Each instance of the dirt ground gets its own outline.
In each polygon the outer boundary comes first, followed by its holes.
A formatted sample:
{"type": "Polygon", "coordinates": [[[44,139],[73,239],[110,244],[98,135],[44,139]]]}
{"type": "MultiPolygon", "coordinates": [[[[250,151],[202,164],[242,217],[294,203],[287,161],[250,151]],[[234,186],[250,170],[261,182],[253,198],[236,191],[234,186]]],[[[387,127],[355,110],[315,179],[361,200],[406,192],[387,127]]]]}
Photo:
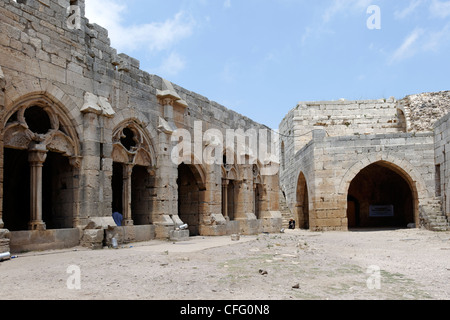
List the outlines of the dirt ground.
{"type": "Polygon", "coordinates": [[[256,236],[242,236],[240,241],[232,241],[230,237],[195,237],[186,242],[156,241],[127,245],[117,249],[106,249],[95,251],[78,248],[68,250],[28,253],[8,261],[0,262],[0,299],[39,300],[233,300],[398,300],[418,299],[448,300],[450,296],[450,233],[435,233],[422,230],[411,229],[407,230],[392,230],[315,233],[297,230],[288,230],[281,234],[263,234],[256,236]]]}

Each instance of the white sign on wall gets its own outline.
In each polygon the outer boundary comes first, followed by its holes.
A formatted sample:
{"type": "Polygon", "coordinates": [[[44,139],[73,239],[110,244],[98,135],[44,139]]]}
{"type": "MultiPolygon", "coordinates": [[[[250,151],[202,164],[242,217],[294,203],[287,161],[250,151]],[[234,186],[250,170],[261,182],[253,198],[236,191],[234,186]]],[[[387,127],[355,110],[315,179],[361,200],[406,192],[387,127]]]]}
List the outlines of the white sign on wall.
{"type": "Polygon", "coordinates": [[[394,215],[394,206],[392,205],[377,205],[375,206],[370,206],[370,217],[393,217],[394,215]]]}

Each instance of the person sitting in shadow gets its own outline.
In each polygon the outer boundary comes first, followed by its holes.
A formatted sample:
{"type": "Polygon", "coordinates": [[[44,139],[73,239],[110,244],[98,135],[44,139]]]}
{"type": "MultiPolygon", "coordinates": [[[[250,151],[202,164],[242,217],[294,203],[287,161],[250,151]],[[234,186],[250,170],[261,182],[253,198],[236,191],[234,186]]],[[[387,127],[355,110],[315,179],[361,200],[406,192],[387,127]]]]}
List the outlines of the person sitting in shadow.
{"type": "Polygon", "coordinates": [[[117,226],[122,226],[123,216],[123,215],[116,211],[112,214],[112,216],[117,226]]]}
{"type": "Polygon", "coordinates": [[[291,230],[295,229],[295,224],[296,224],[294,220],[292,218],[289,222],[289,229],[293,229],[291,230]]]}

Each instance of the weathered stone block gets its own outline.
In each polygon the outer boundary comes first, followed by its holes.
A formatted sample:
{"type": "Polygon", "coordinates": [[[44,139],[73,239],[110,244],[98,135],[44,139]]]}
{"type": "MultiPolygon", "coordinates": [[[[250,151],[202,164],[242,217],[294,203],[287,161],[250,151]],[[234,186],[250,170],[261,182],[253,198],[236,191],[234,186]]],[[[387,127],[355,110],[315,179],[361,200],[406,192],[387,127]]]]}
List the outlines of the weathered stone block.
{"type": "Polygon", "coordinates": [[[80,245],[84,247],[96,250],[98,249],[102,249],[103,245],[104,237],[104,230],[102,229],[88,229],[83,231],[83,235],[80,242],[80,245]]]}
{"type": "Polygon", "coordinates": [[[9,230],[5,229],[0,229],[0,253],[10,252],[10,234],[9,230]]]}

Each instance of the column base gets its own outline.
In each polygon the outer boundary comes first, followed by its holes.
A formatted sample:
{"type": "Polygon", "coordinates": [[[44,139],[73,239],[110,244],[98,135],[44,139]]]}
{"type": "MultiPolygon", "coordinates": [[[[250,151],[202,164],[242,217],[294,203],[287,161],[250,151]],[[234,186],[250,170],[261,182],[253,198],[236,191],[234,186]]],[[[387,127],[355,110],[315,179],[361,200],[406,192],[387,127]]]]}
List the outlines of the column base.
{"type": "Polygon", "coordinates": [[[29,230],[34,231],[46,231],[46,224],[42,221],[33,221],[29,223],[29,230]]]}
{"type": "Polygon", "coordinates": [[[132,220],[123,220],[122,222],[122,226],[132,226],[134,225],[134,221],[132,220]]]}

